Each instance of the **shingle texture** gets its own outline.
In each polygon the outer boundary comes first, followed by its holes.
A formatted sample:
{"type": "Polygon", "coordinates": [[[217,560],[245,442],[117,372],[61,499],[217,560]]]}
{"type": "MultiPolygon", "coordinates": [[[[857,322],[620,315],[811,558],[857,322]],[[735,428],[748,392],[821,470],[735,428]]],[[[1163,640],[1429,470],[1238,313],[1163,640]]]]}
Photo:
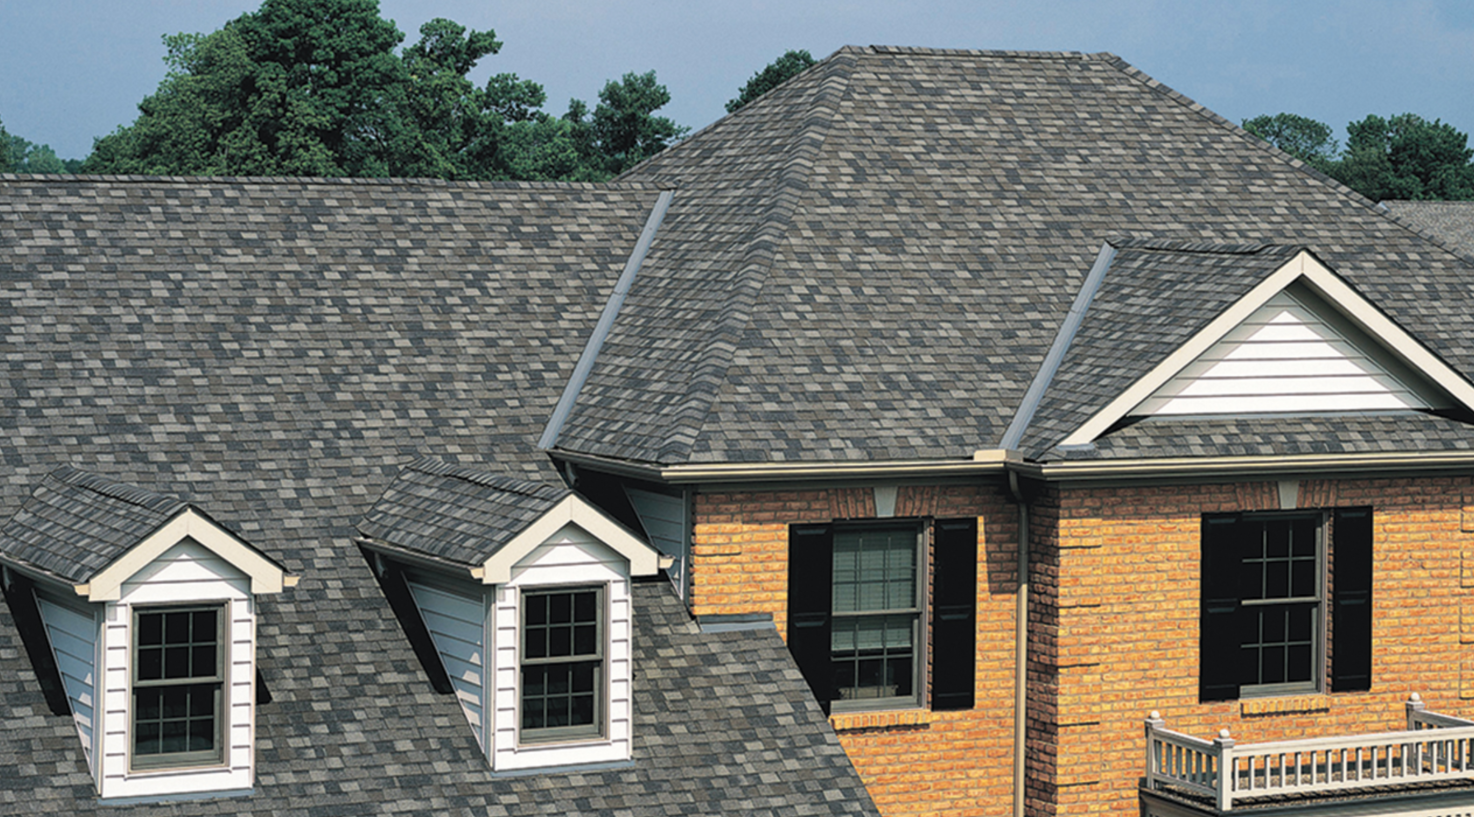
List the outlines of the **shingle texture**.
{"type": "Polygon", "coordinates": [[[1429,233],[1452,248],[1468,256],[1474,257],[1474,201],[1411,201],[1394,200],[1381,202],[1392,214],[1429,233]]]}
{"type": "Polygon", "coordinates": [[[40,570],[70,582],[83,583],[187,507],[183,500],[132,487],[69,467],[62,467],[43,478],[32,494],[0,530],[0,559],[40,570]]]}
{"type": "Polygon", "coordinates": [[[1474,291],[1467,285],[1473,264],[1376,210],[1372,204],[1109,55],[848,48],[630,173],[627,180],[676,180],[682,186],[558,443],[573,452],[660,463],[871,460],[962,457],[997,445],[1103,242],[1112,236],[1306,247],[1457,369],[1474,371],[1474,291]]]}
{"type": "Polygon", "coordinates": [[[698,637],[663,584],[640,588],[636,610],[636,766],[626,771],[494,779],[453,697],[435,695],[357,547],[354,526],[406,465],[422,457],[557,485],[558,474],[533,446],[659,193],[653,187],[301,180],[159,179],[0,176],[0,339],[0,411],[3,417],[0,519],[10,519],[65,464],[153,492],[186,497],[302,578],[297,588],[258,599],[257,660],[273,702],[256,711],[258,778],[254,796],[202,803],[99,808],[75,728],[68,717],[50,715],[7,608],[0,608],[0,814],[516,814],[872,813],[860,784],[774,633],[698,637]]]}
{"type": "Polygon", "coordinates": [[[424,458],[406,467],[358,524],[358,530],[367,537],[465,565],[476,565],[485,561],[503,545],[571,493],[566,487],[447,464],[424,458]]]}

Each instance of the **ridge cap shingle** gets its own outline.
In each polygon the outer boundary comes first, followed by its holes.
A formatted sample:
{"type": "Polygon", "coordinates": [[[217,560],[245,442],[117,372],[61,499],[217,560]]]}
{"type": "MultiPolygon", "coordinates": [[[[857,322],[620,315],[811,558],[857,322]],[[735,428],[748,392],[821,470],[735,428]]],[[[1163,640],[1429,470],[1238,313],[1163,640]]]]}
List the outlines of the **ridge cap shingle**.
{"type": "Polygon", "coordinates": [[[171,514],[188,507],[189,503],[180,498],[159,493],[79,469],[69,465],[64,465],[51,472],[48,477],[65,485],[84,490],[146,510],[157,513],[171,514]]]}
{"type": "Polygon", "coordinates": [[[432,476],[446,477],[505,492],[542,500],[560,499],[572,492],[566,486],[557,486],[542,482],[449,463],[430,457],[423,457],[405,466],[404,470],[417,472],[432,476]]]}

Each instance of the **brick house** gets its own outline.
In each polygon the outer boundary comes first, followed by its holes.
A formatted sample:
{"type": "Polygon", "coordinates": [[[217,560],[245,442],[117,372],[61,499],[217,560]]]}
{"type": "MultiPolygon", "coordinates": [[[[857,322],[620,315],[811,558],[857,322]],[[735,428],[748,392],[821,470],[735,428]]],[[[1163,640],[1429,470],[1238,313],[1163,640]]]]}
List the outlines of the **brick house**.
{"type": "Polygon", "coordinates": [[[1466,612],[1474,507],[1474,262],[1108,55],[969,52],[849,47],[607,186],[338,181],[5,178],[0,184],[0,263],[16,290],[5,305],[7,442],[0,550],[8,587],[0,644],[19,670],[0,682],[2,798],[6,810],[150,809],[188,794],[205,813],[345,812],[1059,814],[1464,814],[1474,803],[1466,762],[1474,749],[1474,616],[1466,612]],[[175,717],[201,745],[153,743],[151,697],[196,694],[241,708],[175,717]],[[225,669],[207,661],[176,678],[142,670],[151,651],[226,647],[210,628],[242,621],[225,669]],[[205,568],[234,595],[171,596],[163,578],[205,568]],[[218,532],[162,537],[184,508],[211,520],[218,532]],[[193,792],[176,783],[225,764],[236,781],[193,792]],[[60,646],[71,637],[102,657],[78,670],[60,646]],[[84,681],[89,666],[118,682],[84,681]]]}

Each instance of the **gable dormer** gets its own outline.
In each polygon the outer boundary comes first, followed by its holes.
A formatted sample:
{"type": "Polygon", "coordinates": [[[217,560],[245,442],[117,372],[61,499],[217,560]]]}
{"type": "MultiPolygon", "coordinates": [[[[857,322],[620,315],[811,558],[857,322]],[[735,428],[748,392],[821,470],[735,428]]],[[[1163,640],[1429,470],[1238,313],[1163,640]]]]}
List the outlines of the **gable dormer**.
{"type": "Polygon", "coordinates": [[[0,562],[5,566],[5,596],[18,619],[33,621],[27,645],[44,686],[55,683],[73,720],[100,798],[126,800],[250,791],[254,778],[255,628],[257,595],[277,593],[297,582],[281,566],[191,504],[67,467],[49,474],[0,532],[0,562]]]}
{"type": "Polygon", "coordinates": [[[1058,369],[1042,369],[1030,391],[1039,395],[1034,406],[1027,403],[1016,426],[1054,427],[1066,434],[1055,439],[1060,447],[1086,446],[1123,422],[1161,418],[1405,412],[1436,410],[1474,411],[1474,386],[1307,250],[1263,245],[1230,246],[1132,242],[1104,248],[1051,351],[1058,369]]]}
{"type": "Polygon", "coordinates": [[[435,688],[453,696],[493,770],[502,772],[627,762],[632,752],[631,580],[656,574],[662,563],[658,551],[566,487],[421,460],[406,467],[359,524],[360,545],[435,688]]]}

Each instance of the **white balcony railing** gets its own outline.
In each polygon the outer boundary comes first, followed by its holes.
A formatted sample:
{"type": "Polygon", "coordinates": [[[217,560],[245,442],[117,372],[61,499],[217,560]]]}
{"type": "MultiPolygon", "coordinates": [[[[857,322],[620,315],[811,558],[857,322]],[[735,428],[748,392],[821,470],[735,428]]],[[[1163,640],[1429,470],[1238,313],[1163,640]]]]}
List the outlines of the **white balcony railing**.
{"type": "Polygon", "coordinates": [[[1228,811],[1241,800],[1272,795],[1303,796],[1393,786],[1409,786],[1444,780],[1474,780],[1474,721],[1429,712],[1415,692],[1406,704],[1407,729],[1403,731],[1237,745],[1226,728],[1211,742],[1166,729],[1156,711],[1146,721],[1146,788],[1153,790],[1173,788],[1210,798],[1219,810],[1228,811]]]}

